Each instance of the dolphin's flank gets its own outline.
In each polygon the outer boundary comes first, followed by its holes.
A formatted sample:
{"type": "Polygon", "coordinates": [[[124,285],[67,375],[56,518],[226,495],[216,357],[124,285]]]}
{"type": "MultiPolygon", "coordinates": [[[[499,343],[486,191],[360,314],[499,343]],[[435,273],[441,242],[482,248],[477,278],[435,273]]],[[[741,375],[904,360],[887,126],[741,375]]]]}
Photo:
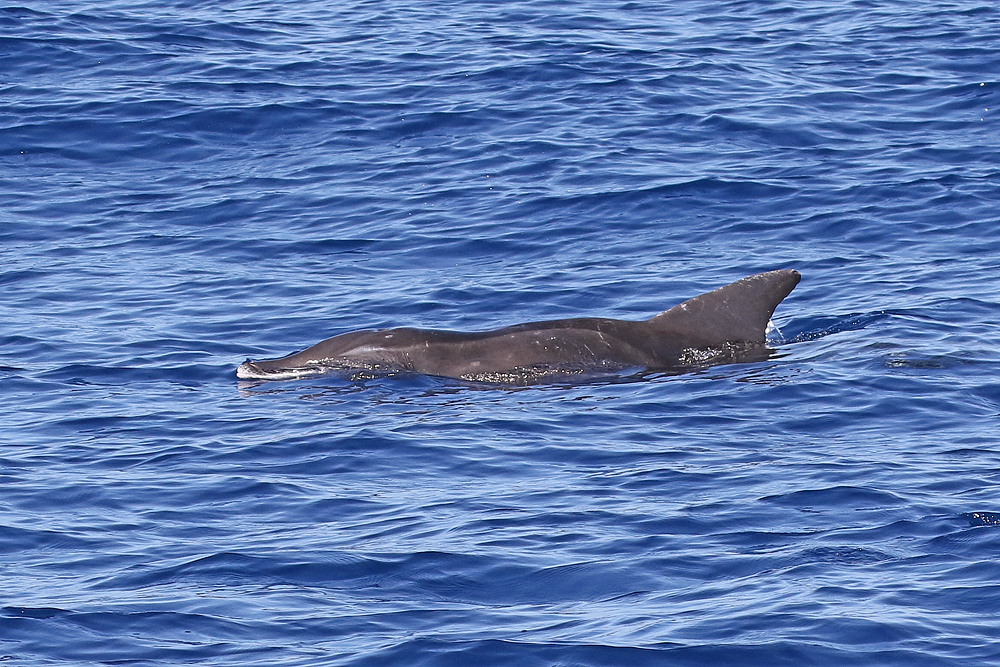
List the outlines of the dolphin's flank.
{"type": "Polygon", "coordinates": [[[237,378],[251,380],[283,380],[341,371],[411,372],[476,381],[525,383],[619,371],[624,369],[679,370],[767,358],[765,331],[775,309],[801,279],[795,270],[777,270],[750,276],[684,302],[649,319],[634,321],[599,318],[578,318],[521,324],[486,332],[471,333],[407,328],[358,331],[335,336],[300,352],[279,359],[243,362],[236,371],[237,378]]]}

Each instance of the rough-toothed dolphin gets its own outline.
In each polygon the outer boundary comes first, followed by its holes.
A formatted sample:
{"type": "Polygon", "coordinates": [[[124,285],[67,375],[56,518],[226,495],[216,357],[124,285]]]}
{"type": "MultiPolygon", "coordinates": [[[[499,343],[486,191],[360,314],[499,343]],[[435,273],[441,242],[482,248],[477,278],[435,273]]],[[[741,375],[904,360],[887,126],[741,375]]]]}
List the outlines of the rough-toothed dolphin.
{"type": "Polygon", "coordinates": [[[670,371],[705,367],[711,365],[764,359],[769,355],[764,333],[775,309],[801,279],[795,270],[777,270],[750,276],[684,302],[649,319],[633,321],[598,318],[578,318],[520,324],[491,331],[473,333],[405,328],[357,331],[332,337],[300,352],[282,358],[241,363],[236,372],[238,379],[284,380],[339,371],[410,372],[476,381],[526,383],[623,370],[629,368],[670,371]]]}

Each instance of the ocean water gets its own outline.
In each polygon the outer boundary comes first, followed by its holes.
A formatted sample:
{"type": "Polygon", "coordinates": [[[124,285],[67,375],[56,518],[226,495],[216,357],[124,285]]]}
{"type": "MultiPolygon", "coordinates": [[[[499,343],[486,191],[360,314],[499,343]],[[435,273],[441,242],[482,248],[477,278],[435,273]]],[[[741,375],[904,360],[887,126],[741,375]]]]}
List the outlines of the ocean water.
{"type": "Polygon", "coordinates": [[[1000,663],[1000,131],[1000,8],[986,1],[676,2],[196,0],[21,0],[0,10],[0,659],[10,665],[561,665],[962,666],[1000,663]],[[338,333],[369,327],[414,326],[475,331],[527,321],[584,315],[639,319],[753,272],[795,267],[804,279],[773,316],[782,340],[775,358],[672,376],[655,374],[521,388],[409,375],[242,384],[233,371],[243,359],[281,356],[338,333]]]}

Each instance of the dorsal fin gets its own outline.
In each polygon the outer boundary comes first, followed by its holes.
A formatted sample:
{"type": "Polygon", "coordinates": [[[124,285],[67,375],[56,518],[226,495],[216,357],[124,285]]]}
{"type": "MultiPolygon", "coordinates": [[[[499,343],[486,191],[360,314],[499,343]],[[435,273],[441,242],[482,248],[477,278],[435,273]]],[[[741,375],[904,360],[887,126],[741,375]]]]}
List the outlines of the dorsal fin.
{"type": "Polygon", "coordinates": [[[704,345],[716,345],[728,342],[764,343],[766,327],[776,307],[792,290],[800,280],[800,274],[793,270],[777,270],[750,276],[715,290],[690,299],[652,318],[648,322],[657,329],[678,334],[704,345]]]}

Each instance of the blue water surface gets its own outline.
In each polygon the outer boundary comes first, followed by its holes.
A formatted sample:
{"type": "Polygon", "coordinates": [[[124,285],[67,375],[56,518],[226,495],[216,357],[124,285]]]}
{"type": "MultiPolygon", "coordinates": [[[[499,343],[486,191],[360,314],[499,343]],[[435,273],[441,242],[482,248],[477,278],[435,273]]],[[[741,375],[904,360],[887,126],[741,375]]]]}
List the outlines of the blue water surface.
{"type": "Polygon", "coordinates": [[[12,665],[553,665],[968,666],[1000,663],[1000,131],[1000,8],[979,0],[677,1],[673,2],[194,0],[20,0],[0,10],[0,659],[12,665]],[[584,315],[639,319],[754,272],[797,268],[804,279],[774,315],[782,340],[775,358],[673,376],[657,374],[519,388],[410,375],[246,384],[233,375],[242,359],[281,356],[346,330],[409,325],[475,331],[527,321],[584,315]]]}

